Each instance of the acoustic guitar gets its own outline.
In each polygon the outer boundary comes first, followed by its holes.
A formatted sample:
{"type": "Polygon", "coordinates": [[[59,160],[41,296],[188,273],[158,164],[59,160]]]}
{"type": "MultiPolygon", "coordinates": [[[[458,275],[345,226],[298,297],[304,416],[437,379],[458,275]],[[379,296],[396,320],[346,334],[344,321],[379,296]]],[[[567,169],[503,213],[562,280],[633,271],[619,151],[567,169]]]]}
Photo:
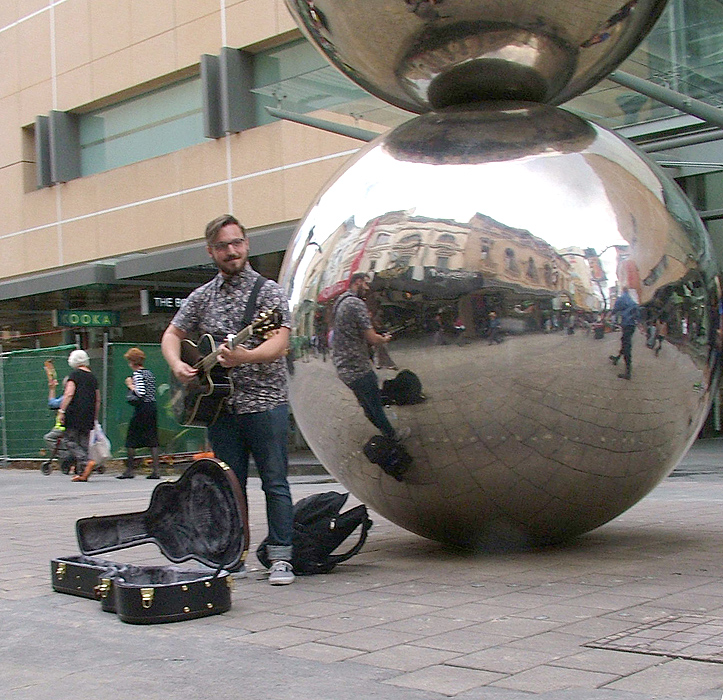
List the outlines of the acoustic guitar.
{"type": "MultiPolygon", "coordinates": [[[[180,425],[207,427],[213,424],[222,409],[224,400],[234,391],[232,381],[227,371],[217,363],[220,349],[211,335],[207,334],[200,338],[198,344],[184,338],[181,343],[181,360],[199,371],[188,384],[183,384],[172,373],[170,382],[171,396],[170,405],[175,418],[180,425]]],[[[276,309],[262,314],[252,323],[237,334],[228,338],[224,344],[233,349],[252,336],[267,337],[274,330],[280,328],[282,320],[281,312],[276,309]]]]}

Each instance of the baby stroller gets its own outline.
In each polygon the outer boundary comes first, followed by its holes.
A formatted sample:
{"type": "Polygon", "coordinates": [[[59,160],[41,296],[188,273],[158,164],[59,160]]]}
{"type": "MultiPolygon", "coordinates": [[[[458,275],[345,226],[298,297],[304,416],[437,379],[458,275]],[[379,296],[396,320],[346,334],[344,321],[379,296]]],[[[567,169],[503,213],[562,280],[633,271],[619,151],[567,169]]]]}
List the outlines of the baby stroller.
{"type": "Polygon", "coordinates": [[[41,473],[44,475],[50,475],[53,469],[53,462],[58,460],[61,471],[65,474],[69,474],[72,463],[70,456],[64,445],[64,435],[61,434],[56,437],[54,447],[50,457],[41,464],[41,473]]]}
{"type": "MultiPolygon", "coordinates": [[[[58,460],[60,469],[63,474],[69,474],[74,462],[72,456],[65,448],[64,434],[62,432],[56,439],[53,451],[48,460],[41,463],[41,473],[44,475],[50,475],[53,469],[53,465],[54,461],[58,460]]],[[[99,463],[93,470],[102,475],[105,471],[105,463],[99,463]]]]}

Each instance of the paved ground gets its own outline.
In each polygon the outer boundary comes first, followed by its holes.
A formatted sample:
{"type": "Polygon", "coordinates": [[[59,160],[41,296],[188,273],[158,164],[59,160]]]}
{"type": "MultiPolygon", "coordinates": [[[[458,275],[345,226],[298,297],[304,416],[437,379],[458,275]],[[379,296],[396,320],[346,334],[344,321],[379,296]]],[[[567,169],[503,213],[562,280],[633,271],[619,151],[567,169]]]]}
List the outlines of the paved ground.
{"type": "MultiPolygon", "coordinates": [[[[465,555],[411,534],[378,517],[363,552],[328,575],[300,578],[292,587],[271,588],[258,570],[236,584],[232,610],[224,615],[169,625],[133,626],[101,611],[97,602],[51,592],[49,559],[77,553],[73,524],[78,517],[145,510],[155,483],[141,478],[120,482],[109,473],[77,485],[57,472],[46,478],[30,470],[0,469],[0,698],[18,700],[124,698],[203,699],[221,695],[233,698],[371,698],[429,700],[437,698],[516,700],[533,697],[548,700],[648,700],[654,698],[721,698],[723,691],[723,477],[723,440],[698,442],[679,469],[638,505],[614,521],[568,545],[539,551],[501,555],[465,555]]],[[[256,544],[265,534],[263,501],[257,480],[250,484],[252,541],[256,544]]],[[[141,564],[165,563],[153,545],[113,553],[111,559],[141,564]]],[[[294,478],[294,499],[341,485],[315,477],[294,478]]]]}

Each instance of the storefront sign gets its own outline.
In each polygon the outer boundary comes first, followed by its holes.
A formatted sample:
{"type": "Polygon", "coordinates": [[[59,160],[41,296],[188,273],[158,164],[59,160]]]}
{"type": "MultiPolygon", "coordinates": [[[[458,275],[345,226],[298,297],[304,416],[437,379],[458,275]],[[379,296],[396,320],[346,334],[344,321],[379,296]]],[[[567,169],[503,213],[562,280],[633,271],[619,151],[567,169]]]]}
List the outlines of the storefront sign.
{"type": "Polygon", "coordinates": [[[144,289],[140,290],[141,298],[141,315],[147,315],[150,313],[175,313],[179,308],[187,295],[181,292],[162,290],[148,290],[144,289]]]}
{"type": "Polygon", "coordinates": [[[120,313],[115,311],[91,310],[56,310],[54,313],[55,317],[54,322],[54,326],[73,327],[116,327],[121,325],[120,318],[120,313]]]}
{"type": "Polygon", "coordinates": [[[319,303],[325,303],[331,300],[345,291],[348,287],[349,280],[347,279],[336,281],[333,285],[326,287],[319,292],[317,299],[319,303]]]}

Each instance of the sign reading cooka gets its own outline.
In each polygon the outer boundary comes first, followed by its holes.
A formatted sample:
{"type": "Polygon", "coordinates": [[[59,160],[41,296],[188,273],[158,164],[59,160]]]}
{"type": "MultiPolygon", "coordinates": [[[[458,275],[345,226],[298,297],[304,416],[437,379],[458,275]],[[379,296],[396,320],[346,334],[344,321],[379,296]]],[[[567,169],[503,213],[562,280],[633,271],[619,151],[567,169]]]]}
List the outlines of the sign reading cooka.
{"type": "Polygon", "coordinates": [[[54,326],[73,327],[109,327],[120,326],[120,313],[116,311],[74,310],[57,310],[54,312],[55,318],[54,326]]]}

